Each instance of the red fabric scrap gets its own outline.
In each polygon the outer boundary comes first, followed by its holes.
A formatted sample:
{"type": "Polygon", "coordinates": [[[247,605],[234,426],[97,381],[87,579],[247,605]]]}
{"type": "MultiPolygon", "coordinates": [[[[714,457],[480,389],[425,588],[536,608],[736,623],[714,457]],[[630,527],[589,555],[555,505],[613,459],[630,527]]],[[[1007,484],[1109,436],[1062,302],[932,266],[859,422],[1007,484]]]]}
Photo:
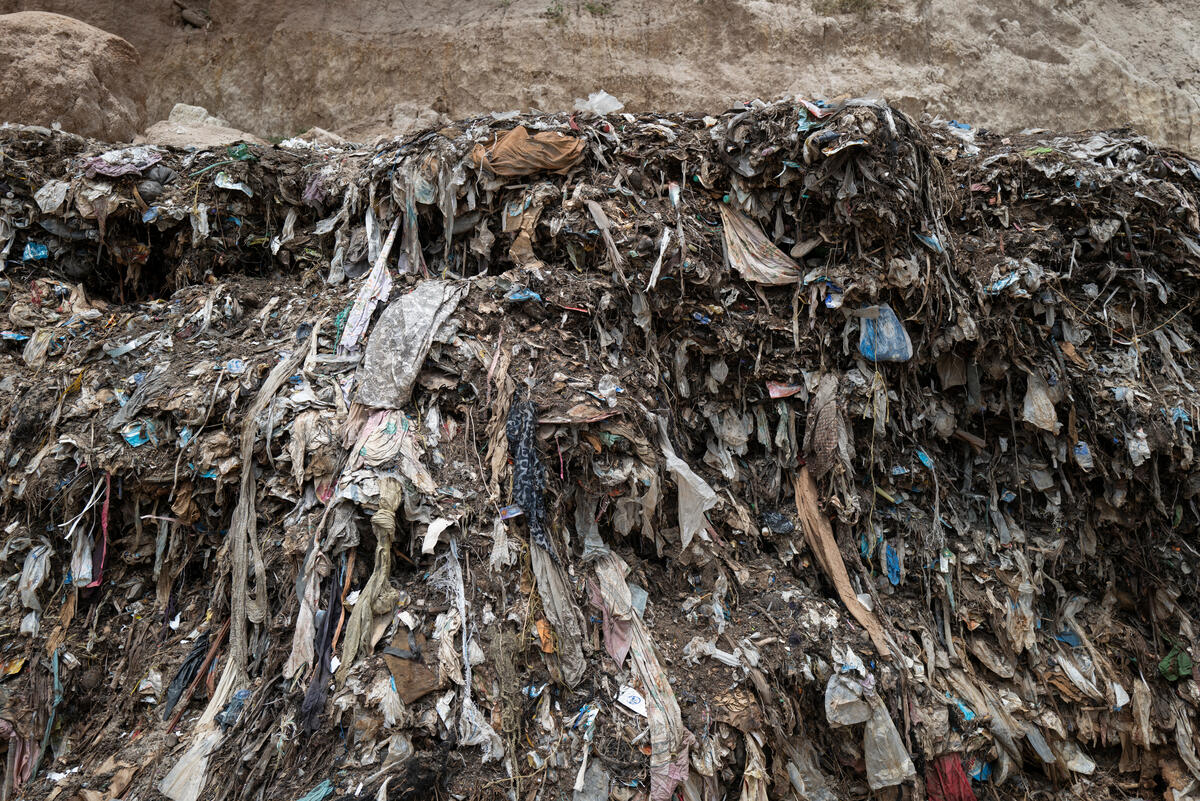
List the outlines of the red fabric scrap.
{"type": "Polygon", "coordinates": [[[925,777],[929,801],[977,801],[963,767],[962,762],[958,754],[945,754],[927,763],[925,777]]]}

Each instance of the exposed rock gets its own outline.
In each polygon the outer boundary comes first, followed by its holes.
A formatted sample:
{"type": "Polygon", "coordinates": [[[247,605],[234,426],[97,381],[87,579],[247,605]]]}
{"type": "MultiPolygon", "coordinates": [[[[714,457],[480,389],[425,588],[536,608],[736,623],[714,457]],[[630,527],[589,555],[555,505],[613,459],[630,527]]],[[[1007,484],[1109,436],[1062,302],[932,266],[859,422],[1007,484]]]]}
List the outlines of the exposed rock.
{"type": "Polygon", "coordinates": [[[343,137],[319,127],[313,127],[296,138],[306,141],[322,145],[340,145],[344,144],[348,141],[343,137]]]}
{"type": "Polygon", "coordinates": [[[81,21],[57,14],[35,11],[0,15],[0,72],[5,78],[0,84],[0,120],[42,125],[60,124],[63,129],[82,135],[116,141],[128,141],[143,127],[146,91],[137,50],[125,40],[81,21]]]}
{"type": "Polygon", "coordinates": [[[197,125],[223,127],[232,127],[227,120],[210,114],[206,108],[199,106],[182,103],[176,103],[172,108],[167,118],[167,122],[186,125],[197,125]]]}
{"type": "Polygon", "coordinates": [[[264,145],[268,143],[252,134],[231,127],[224,119],[211,115],[204,107],[177,103],[172,109],[167,119],[154,123],[139,137],[137,141],[169,146],[207,148],[242,142],[264,145]]]}

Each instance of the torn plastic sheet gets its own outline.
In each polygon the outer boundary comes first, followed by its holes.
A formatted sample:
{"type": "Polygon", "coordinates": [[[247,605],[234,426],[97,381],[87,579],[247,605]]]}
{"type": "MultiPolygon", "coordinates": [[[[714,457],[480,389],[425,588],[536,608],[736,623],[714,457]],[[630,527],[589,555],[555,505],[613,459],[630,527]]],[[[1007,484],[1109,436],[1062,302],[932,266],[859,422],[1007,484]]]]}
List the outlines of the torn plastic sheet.
{"type": "Polygon", "coordinates": [[[279,233],[271,238],[269,246],[272,255],[278,255],[279,251],[287,244],[293,240],[295,236],[295,225],[298,218],[298,211],[294,208],[289,208],[285,217],[283,226],[279,233]]]}
{"type": "Polygon", "coordinates": [[[584,616],[575,600],[568,577],[563,570],[543,548],[530,548],[531,564],[546,615],[557,636],[557,650],[563,682],[569,687],[575,687],[586,674],[587,664],[583,651],[586,629],[584,616]]]}
{"type": "Polygon", "coordinates": [[[624,108],[624,104],[619,100],[604,90],[599,90],[588,95],[588,99],[576,98],[574,102],[574,110],[580,112],[588,112],[598,115],[605,115],[617,112],[624,108]]]}
{"type": "Polygon", "coordinates": [[[61,209],[66,200],[66,196],[70,186],[68,182],[57,180],[48,180],[35,194],[35,200],[43,214],[55,214],[61,209]]]}
{"type": "Polygon", "coordinates": [[[886,572],[889,583],[897,587],[901,582],[902,574],[900,557],[895,547],[889,543],[885,547],[886,572]]]}
{"type": "Polygon", "coordinates": [[[799,393],[805,393],[806,387],[802,384],[786,384],[778,382],[768,381],[766,384],[769,395],[772,399],[780,399],[794,396],[799,393]]]}
{"type": "Polygon", "coordinates": [[[0,265],[6,263],[13,244],[15,240],[15,229],[11,217],[6,213],[0,210],[0,265]]]}
{"type": "Polygon", "coordinates": [[[1103,701],[1105,696],[1103,692],[1097,687],[1092,678],[1087,677],[1071,655],[1060,649],[1059,653],[1054,657],[1059,666],[1076,687],[1095,701],[1103,701]]]}
{"type": "Polygon", "coordinates": [[[963,766],[962,759],[958,753],[951,753],[940,756],[926,763],[925,778],[929,801],[977,801],[963,766]]]}
{"type": "Polygon", "coordinates": [[[253,197],[253,190],[246,183],[233,179],[229,174],[224,171],[219,171],[214,178],[214,184],[218,187],[228,190],[240,191],[248,197],[253,197]]]}
{"type": "Polygon", "coordinates": [[[1053,752],[1041,731],[1034,723],[1025,723],[1025,735],[1027,740],[1034,749],[1041,761],[1046,764],[1053,764],[1057,762],[1057,757],[1053,752]]]}
{"type": "Polygon", "coordinates": [[[412,389],[433,341],[445,341],[453,337],[454,329],[451,318],[467,291],[467,286],[439,280],[425,280],[386,308],[371,332],[360,374],[360,385],[357,397],[359,402],[372,407],[397,409],[408,403],[412,389]]]}
{"type": "Polygon", "coordinates": [[[210,229],[208,215],[209,207],[204,203],[197,203],[189,215],[192,231],[191,243],[194,248],[199,246],[209,237],[210,229]]]}
{"type": "Polygon", "coordinates": [[[788,755],[786,767],[789,782],[794,790],[799,801],[837,801],[837,797],[829,787],[827,779],[820,770],[816,753],[811,740],[806,737],[793,737],[785,742],[785,750],[788,755]]]}
{"type": "Polygon", "coordinates": [[[871,707],[863,698],[861,683],[845,674],[834,673],[829,676],[825,691],[825,710],[827,722],[835,726],[847,726],[866,722],[872,715],[871,707]]]}
{"type": "Polygon", "coordinates": [[[336,676],[339,686],[344,683],[360,651],[369,655],[377,638],[374,633],[376,618],[380,613],[394,608],[398,599],[397,590],[390,585],[389,579],[392,555],[392,542],[396,529],[396,511],[402,500],[402,487],[397,479],[385,478],[380,480],[378,507],[371,519],[371,527],[376,539],[375,556],[371,573],[347,622],[341,660],[336,676]]]}
{"type": "MultiPolygon", "coordinates": [[[[472,663],[469,656],[471,637],[469,626],[464,626],[462,636],[462,659],[464,674],[461,709],[458,725],[459,742],[465,746],[481,746],[481,761],[485,762],[504,757],[504,747],[499,737],[475,704],[472,698],[472,663]]],[[[449,600],[454,604],[460,619],[467,621],[465,590],[461,565],[457,555],[457,545],[452,539],[448,553],[442,557],[441,564],[431,581],[445,591],[449,600]]]]}
{"type": "Polygon", "coordinates": [[[524,176],[543,171],[564,173],[583,158],[585,150],[584,140],[555,131],[543,131],[530,135],[525,126],[518,126],[509,131],[497,133],[491,143],[476,145],[471,156],[478,165],[489,170],[497,176],[512,177],[524,176]]]}
{"type": "Polygon", "coordinates": [[[43,608],[37,596],[37,592],[44,582],[49,572],[50,559],[54,552],[47,541],[43,537],[41,544],[33,546],[26,555],[18,582],[18,591],[23,607],[30,610],[23,618],[20,625],[21,633],[30,636],[37,636],[40,629],[40,619],[43,608]]]}
{"type": "Polygon", "coordinates": [[[744,735],[744,744],[746,755],[746,763],[743,771],[740,801],[768,801],[768,794],[767,787],[770,780],[765,757],[760,740],[761,734],[757,732],[752,732],[744,735]]]}
{"type": "Polygon", "coordinates": [[[333,784],[329,779],[325,779],[316,785],[307,793],[299,798],[297,801],[324,801],[324,799],[333,794],[334,790],[333,784]]]}
{"type": "Polygon", "coordinates": [[[421,552],[424,554],[432,554],[435,550],[441,534],[449,528],[458,524],[455,518],[440,517],[430,523],[422,540],[422,545],[421,552]]]}
{"type": "Polygon", "coordinates": [[[158,790],[173,801],[197,801],[206,783],[209,759],[213,751],[222,738],[222,732],[210,723],[207,728],[197,731],[190,747],[175,765],[168,772],[158,786],[158,790]]]}
{"type": "Polygon", "coordinates": [[[696,534],[705,530],[708,524],[706,512],[717,504],[718,497],[715,491],[682,460],[676,454],[672,446],[667,432],[666,421],[662,416],[656,416],[661,446],[666,466],[671,473],[677,485],[678,503],[678,514],[682,549],[688,548],[696,534]]]}
{"type": "Polygon", "coordinates": [[[916,774],[916,770],[897,729],[881,700],[876,696],[871,699],[872,715],[866,724],[863,741],[865,762],[868,784],[874,790],[897,785],[916,774]]]}
{"type": "Polygon", "coordinates": [[[699,664],[701,656],[707,656],[729,667],[742,667],[742,662],[738,653],[732,653],[716,647],[713,641],[697,635],[685,646],[682,653],[691,664],[699,664]]]}
{"type": "Polygon", "coordinates": [[[121,435],[130,446],[134,447],[138,447],[148,442],[153,442],[157,445],[157,439],[154,426],[151,421],[146,420],[130,423],[120,429],[121,435]]]}
{"type": "MultiPolygon", "coordinates": [[[[404,412],[397,410],[380,410],[371,415],[363,425],[353,447],[348,465],[353,470],[361,466],[376,467],[386,464],[395,464],[401,474],[410,480],[417,489],[426,494],[434,494],[437,490],[437,486],[423,461],[424,453],[417,425],[404,412]]],[[[350,482],[348,478],[339,485],[344,488],[350,482]]]]}
{"type": "Polygon", "coordinates": [[[100,174],[110,177],[116,177],[143,172],[162,160],[163,154],[155,146],[139,145],[108,150],[84,162],[84,174],[90,178],[100,174]]]}
{"type": "Polygon", "coordinates": [[[359,342],[369,326],[371,318],[378,303],[390,295],[392,280],[386,264],[387,258],[394,243],[401,222],[398,216],[393,222],[387,238],[371,271],[360,288],[346,318],[345,325],[338,343],[338,355],[345,355],[357,352],[359,342]]]}
{"type": "Polygon", "coordinates": [[[805,465],[793,478],[793,490],[799,516],[809,545],[823,571],[834,585],[843,604],[859,624],[863,626],[880,656],[888,657],[892,654],[884,632],[876,616],[859,602],[850,582],[844,562],[833,535],[831,525],[819,508],[817,488],[811,474],[805,465]]]}
{"type": "Polygon", "coordinates": [[[604,605],[617,617],[630,622],[633,645],[629,652],[634,670],[642,684],[648,704],[651,748],[650,765],[650,801],[668,801],[679,784],[687,779],[689,750],[694,738],[683,725],[677,700],[667,676],[659,663],[649,630],[634,609],[627,582],[628,565],[618,556],[605,548],[606,553],[597,558],[595,571],[604,605]]]}
{"type": "Polygon", "coordinates": [[[49,250],[47,246],[41,243],[31,241],[26,243],[22,253],[22,261],[25,262],[45,260],[49,257],[49,250]]]}
{"type": "Polygon", "coordinates": [[[1027,388],[1023,404],[1024,408],[1023,419],[1041,429],[1057,434],[1062,425],[1058,421],[1049,386],[1043,378],[1037,373],[1029,373],[1027,379],[1027,388]]]}
{"type": "Polygon", "coordinates": [[[1126,434],[1126,445],[1130,460],[1134,467],[1138,467],[1147,461],[1151,456],[1151,450],[1147,440],[1147,436],[1145,430],[1139,427],[1135,430],[1126,434]]]}
{"type": "Polygon", "coordinates": [[[1019,280],[1019,272],[1013,271],[994,281],[986,287],[984,291],[990,295],[998,295],[1005,289],[1014,284],[1019,280]]]}
{"type": "Polygon", "coordinates": [[[1065,741],[1060,744],[1061,760],[1071,772],[1089,776],[1094,773],[1097,767],[1095,762],[1073,741],[1065,741]]]}
{"type": "Polygon", "coordinates": [[[672,233],[671,229],[664,227],[659,244],[659,252],[646,286],[646,291],[650,291],[655,287],[661,271],[664,256],[670,244],[672,233]]]}
{"type": "Polygon", "coordinates": [[[725,204],[719,205],[723,223],[725,259],[728,267],[736,270],[748,281],[771,285],[778,285],[800,283],[804,276],[798,265],[770,241],[752,220],[725,204]]]}

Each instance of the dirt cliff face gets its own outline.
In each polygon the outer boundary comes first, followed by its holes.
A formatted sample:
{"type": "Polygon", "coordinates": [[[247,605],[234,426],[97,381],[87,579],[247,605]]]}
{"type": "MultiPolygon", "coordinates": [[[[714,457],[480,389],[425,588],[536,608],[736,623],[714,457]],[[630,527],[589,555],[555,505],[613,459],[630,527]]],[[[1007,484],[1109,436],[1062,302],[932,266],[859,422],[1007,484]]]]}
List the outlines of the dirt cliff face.
{"type": "Polygon", "coordinates": [[[57,122],[71,132],[104,139],[129,140],[144,126],[145,84],[135,48],[119,37],[67,16],[36,11],[0,14],[0,90],[0,120],[48,126],[57,122]]]}
{"type": "Polygon", "coordinates": [[[141,52],[149,88],[148,119],[162,119],[176,101],[202,105],[241,128],[270,136],[288,135],[313,126],[365,136],[403,123],[428,107],[455,117],[508,108],[560,108],[602,87],[634,109],[717,108],[732,101],[789,92],[819,95],[877,92],[910,111],[927,111],[998,129],[1107,127],[1131,122],[1156,140],[1200,150],[1200,0],[979,0],[691,0],[679,4],[641,0],[500,0],[415,2],[288,0],[190,0],[192,21],[212,19],[207,29],[187,23],[179,7],[163,0],[0,2],[0,11],[36,7],[66,13],[128,39],[141,52]]]}

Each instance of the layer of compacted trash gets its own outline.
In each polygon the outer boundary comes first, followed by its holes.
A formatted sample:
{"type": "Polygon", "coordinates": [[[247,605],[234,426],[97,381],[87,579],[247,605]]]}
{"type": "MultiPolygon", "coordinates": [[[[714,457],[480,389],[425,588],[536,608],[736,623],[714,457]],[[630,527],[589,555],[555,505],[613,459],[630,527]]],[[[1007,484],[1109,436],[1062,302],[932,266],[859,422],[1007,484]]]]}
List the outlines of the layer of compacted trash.
{"type": "Polygon", "coordinates": [[[956,122],[914,120],[879,100],[756,102],[715,116],[623,114],[603,95],[573,114],[496,114],[372,147],[286,143],[195,151],[101,144],[43,128],[0,126],[0,544],[5,586],[0,615],[0,801],[432,799],[765,801],[1200,798],[1200,689],[1195,678],[1200,467],[1195,463],[1200,164],[1127,131],[996,136],[956,122]]]}

